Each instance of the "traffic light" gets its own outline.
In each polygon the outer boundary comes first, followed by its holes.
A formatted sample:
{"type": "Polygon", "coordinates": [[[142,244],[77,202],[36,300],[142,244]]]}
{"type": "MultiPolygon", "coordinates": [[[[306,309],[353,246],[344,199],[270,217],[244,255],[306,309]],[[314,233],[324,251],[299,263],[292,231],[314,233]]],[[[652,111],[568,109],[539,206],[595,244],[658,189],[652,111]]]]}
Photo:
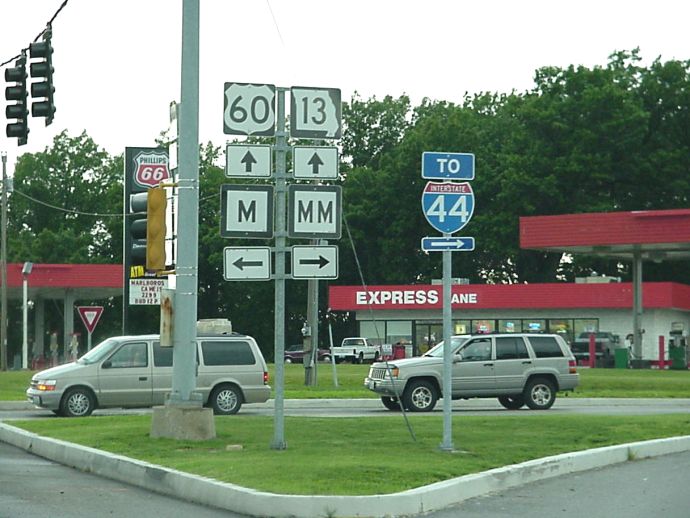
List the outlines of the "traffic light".
{"type": "Polygon", "coordinates": [[[166,261],[165,245],[166,229],[166,208],[167,202],[165,188],[152,188],[147,191],[130,195],[130,216],[131,220],[130,227],[131,241],[130,252],[130,266],[145,266],[147,270],[164,270],[166,261]]]}
{"type": "Polygon", "coordinates": [[[147,212],[147,192],[141,192],[130,195],[130,223],[129,228],[131,236],[131,244],[129,252],[130,256],[130,266],[146,266],[146,260],[147,212]]]}
{"type": "Polygon", "coordinates": [[[26,58],[23,54],[15,63],[14,67],[5,69],[5,78],[6,82],[15,84],[8,85],[5,90],[5,99],[8,101],[16,101],[12,104],[7,103],[6,110],[6,117],[8,121],[6,128],[6,136],[10,138],[18,138],[18,145],[26,145],[29,131],[27,119],[28,118],[26,76],[26,58]]]}
{"type": "Polygon", "coordinates": [[[165,248],[166,228],[166,204],[167,206],[166,192],[163,187],[149,189],[147,195],[147,222],[146,251],[146,266],[148,270],[164,270],[166,263],[166,252],[165,248]]]}
{"type": "Polygon", "coordinates": [[[40,60],[30,63],[30,74],[32,79],[38,79],[40,80],[31,84],[31,96],[33,100],[31,110],[32,117],[44,117],[46,127],[52,123],[55,110],[53,95],[55,90],[53,83],[53,75],[54,69],[52,65],[52,57],[53,51],[51,43],[51,30],[45,30],[42,41],[31,43],[29,52],[31,58],[38,58],[40,60]]]}

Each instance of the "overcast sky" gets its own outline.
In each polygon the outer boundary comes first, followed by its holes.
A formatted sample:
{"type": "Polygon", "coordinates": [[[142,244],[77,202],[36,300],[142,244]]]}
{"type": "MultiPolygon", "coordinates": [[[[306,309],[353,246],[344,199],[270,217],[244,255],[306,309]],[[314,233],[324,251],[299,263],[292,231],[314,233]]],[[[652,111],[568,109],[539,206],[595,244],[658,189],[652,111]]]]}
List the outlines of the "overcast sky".
{"type": "MultiPolygon", "coordinates": [[[[635,1],[545,0],[201,0],[200,141],[223,145],[228,138],[222,133],[223,82],[267,83],[285,87],[298,86],[341,88],[343,100],[349,100],[356,90],[363,98],[408,94],[416,105],[423,98],[461,102],[464,92],[530,90],[535,68],[548,65],[604,65],[612,52],[640,47],[645,65],[656,59],[690,59],[690,39],[687,32],[690,6],[677,0],[635,1]]],[[[169,102],[179,100],[182,0],[70,0],[53,23],[55,104],[58,108],[52,126],[44,127],[42,119],[30,119],[29,144],[19,147],[1,131],[0,149],[7,152],[10,175],[19,154],[44,150],[64,128],[73,136],[85,131],[102,147],[115,155],[128,146],[150,146],[169,122],[169,102]]],[[[0,1],[0,63],[16,55],[42,30],[64,0],[0,1]]]]}

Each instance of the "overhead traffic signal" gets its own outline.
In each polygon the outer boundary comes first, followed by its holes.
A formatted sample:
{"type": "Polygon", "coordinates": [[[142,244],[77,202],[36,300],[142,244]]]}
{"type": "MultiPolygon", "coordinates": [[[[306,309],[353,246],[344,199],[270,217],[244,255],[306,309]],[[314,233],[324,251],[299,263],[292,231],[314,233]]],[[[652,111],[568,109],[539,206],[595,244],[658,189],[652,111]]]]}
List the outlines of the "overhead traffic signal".
{"type": "Polygon", "coordinates": [[[166,208],[167,202],[165,188],[153,188],[146,191],[130,195],[130,215],[131,221],[129,226],[131,241],[129,253],[130,259],[130,266],[145,266],[147,270],[164,270],[166,261],[165,245],[166,227],[166,208]]]}
{"type": "Polygon", "coordinates": [[[53,75],[54,69],[52,65],[52,59],[53,49],[51,43],[51,32],[49,28],[44,33],[42,41],[31,43],[29,49],[30,57],[39,59],[30,64],[30,74],[32,79],[40,80],[31,84],[31,96],[33,100],[31,110],[32,117],[44,117],[46,126],[51,125],[55,113],[53,75]]]}
{"type": "Polygon", "coordinates": [[[27,77],[26,68],[26,58],[23,54],[15,63],[14,67],[5,69],[5,82],[10,83],[5,90],[5,100],[15,102],[6,106],[6,117],[8,121],[6,128],[6,136],[10,138],[18,138],[18,145],[26,145],[29,131],[27,119],[28,118],[27,99],[27,90],[26,81],[27,77]]]}

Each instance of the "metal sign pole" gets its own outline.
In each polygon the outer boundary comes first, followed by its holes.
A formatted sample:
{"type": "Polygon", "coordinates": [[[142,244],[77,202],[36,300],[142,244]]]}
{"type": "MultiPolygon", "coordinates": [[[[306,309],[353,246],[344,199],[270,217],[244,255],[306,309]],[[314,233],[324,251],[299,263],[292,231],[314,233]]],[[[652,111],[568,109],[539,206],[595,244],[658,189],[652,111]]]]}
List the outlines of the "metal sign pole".
{"type": "Polygon", "coordinates": [[[288,447],[284,437],[284,366],[285,318],[285,261],[286,239],[286,155],[288,150],[285,126],[285,88],[277,87],[277,122],[275,152],[276,167],[275,176],[275,237],[275,317],[274,328],[275,342],[274,349],[275,383],[274,428],[274,438],[271,445],[272,449],[283,450],[288,447]]]}
{"type": "MultiPolygon", "coordinates": [[[[444,343],[443,360],[443,441],[439,448],[445,451],[451,451],[454,449],[452,439],[452,358],[453,354],[452,349],[452,324],[451,320],[452,316],[451,302],[452,252],[448,250],[444,250],[442,258],[443,268],[443,336],[444,343]]],[[[450,234],[444,233],[444,237],[450,237],[450,234]]]]}

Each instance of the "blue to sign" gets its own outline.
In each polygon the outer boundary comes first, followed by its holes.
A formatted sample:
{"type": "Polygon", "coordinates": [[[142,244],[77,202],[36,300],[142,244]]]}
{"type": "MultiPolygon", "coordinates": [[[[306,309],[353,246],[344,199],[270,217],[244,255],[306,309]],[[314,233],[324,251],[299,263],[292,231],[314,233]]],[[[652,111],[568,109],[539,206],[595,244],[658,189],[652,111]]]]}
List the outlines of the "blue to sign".
{"type": "Polygon", "coordinates": [[[451,234],[460,230],[468,223],[472,216],[474,208],[474,194],[468,182],[458,183],[449,183],[427,182],[422,195],[422,208],[427,221],[438,231],[447,234],[451,234]]]}
{"type": "Polygon", "coordinates": [[[422,178],[429,179],[470,180],[474,180],[475,158],[474,154],[468,153],[454,153],[424,152],[422,156],[422,178]]]}

